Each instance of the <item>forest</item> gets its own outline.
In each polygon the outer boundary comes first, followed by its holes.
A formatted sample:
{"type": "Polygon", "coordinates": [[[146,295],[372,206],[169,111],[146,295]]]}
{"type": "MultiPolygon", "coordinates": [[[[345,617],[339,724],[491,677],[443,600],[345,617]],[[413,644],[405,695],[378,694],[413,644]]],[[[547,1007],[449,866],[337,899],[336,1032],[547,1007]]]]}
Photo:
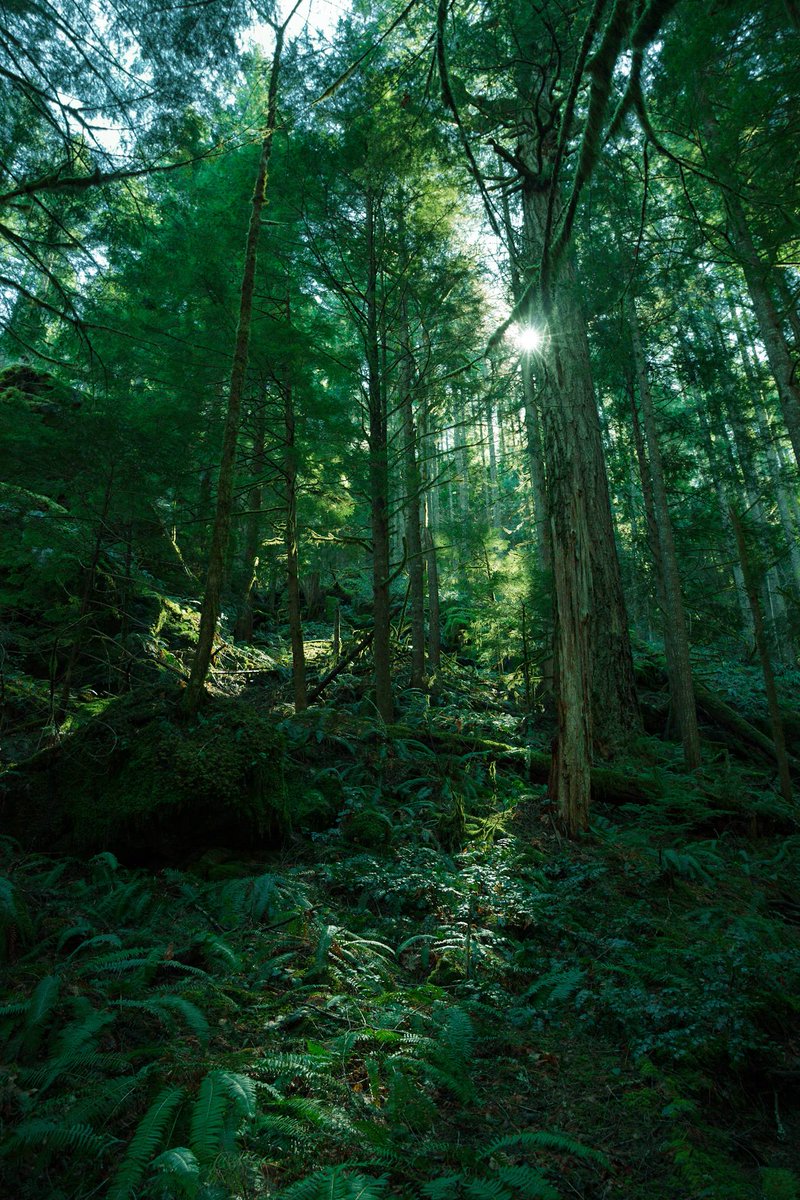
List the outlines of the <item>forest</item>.
{"type": "Polygon", "coordinates": [[[5,0],[0,30],[0,1200],[800,1200],[800,6],[796,0],[5,0]]]}

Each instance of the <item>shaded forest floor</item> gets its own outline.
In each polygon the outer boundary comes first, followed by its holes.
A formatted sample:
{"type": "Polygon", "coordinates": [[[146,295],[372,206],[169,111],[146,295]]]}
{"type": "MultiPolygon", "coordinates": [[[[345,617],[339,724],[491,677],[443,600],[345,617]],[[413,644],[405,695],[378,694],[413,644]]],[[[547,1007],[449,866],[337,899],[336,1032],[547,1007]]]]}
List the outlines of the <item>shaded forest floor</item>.
{"type": "MultiPolygon", "coordinates": [[[[171,816],[133,808],[120,828],[88,826],[113,849],[47,853],[5,840],[0,895],[7,986],[0,1017],[6,1048],[0,1082],[3,1195],[52,1200],[140,1197],[470,1200],[627,1197],[633,1200],[791,1200],[800,1194],[800,833],[763,766],[737,760],[717,744],[697,778],[681,775],[675,746],[646,735],[616,772],[647,784],[647,802],[595,804],[592,832],[576,844],[562,840],[533,765],[549,739],[546,717],[530,723],[490,673],[448,661],[438,703],[408,692],[397,728],[384,731],[370,714],[362,667],[338,682],[330,703],[295,719],[281,706],[285,682],[280,661],[229,650],[233,683],[190,730],[170,725],[171,691],[160,686],[145,692],[151,724],[130,740],[160,737],[164,770],[186,775],[171,816]],[[257,767],[260,811],[228,781],[231,821],[262,822],[262,849],[202,839],[186,796],[214,800],[207,776],[237,770],[219,749],[233,741],[251,756],[247,711],[274,729],[269,772],[257,767]],[[164,856],[140,837],[150,819],[165,822],[164,856]],[[198,776],[185,767],[192,754],[207,764],[198,776]]],[[[105,701],[87,694],[56,761],[69,763],[69,746],[84,747],[67,776],[86,804],[95,786],[86,762],[107,756],[109,790],[132,753],[123,730],[133,701],[105,701]]],[[[10,741],[22,746],[21,716],[38,704],[35,680],[8,680],[17,708],[10,741]]],[[[6,794],[24,785],[22,762],[6,776],[6,794]]]]}

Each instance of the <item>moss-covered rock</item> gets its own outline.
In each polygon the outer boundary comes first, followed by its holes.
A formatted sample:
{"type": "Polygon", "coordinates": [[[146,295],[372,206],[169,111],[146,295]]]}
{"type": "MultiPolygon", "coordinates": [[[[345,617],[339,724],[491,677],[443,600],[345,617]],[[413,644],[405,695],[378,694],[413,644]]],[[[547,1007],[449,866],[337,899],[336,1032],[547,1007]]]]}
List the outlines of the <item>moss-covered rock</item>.
{"type": "Polygon", "coordinates": [[[391,842],[394,831],[390,818],[378,809],[371,806],[348,812],[342,823],[342,833],[347,840],[363,847],[377,849],[391,842]]]}
{"type": "Polygon", "coordinates": [[[26,843],[49,849],[59,847],[82,853],[104,848],[171,858],[215,838],[233,844],[274,841],[289,824],[284,741],[268,718],[236,698],[214,698],[193,721],[179,716],[177,689],[143,688],[106,706],[103,713],[56,745],[0,776],[0,804],[5,827],[26,843]]]}

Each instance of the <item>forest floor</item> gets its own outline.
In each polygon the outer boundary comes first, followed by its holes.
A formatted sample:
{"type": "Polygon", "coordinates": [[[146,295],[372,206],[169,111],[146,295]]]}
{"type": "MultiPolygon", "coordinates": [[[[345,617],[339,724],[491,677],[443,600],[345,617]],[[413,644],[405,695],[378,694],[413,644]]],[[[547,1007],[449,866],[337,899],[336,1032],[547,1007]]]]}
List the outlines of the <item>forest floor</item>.
{"type": "MultiPolygon", "coordinates": [[[[262,849],[188,843],[167,862],[114,846],[92,854],[46,853],[4,840],[0,904],[7,985],[0,1020],[6,1048],[0,1075],[0,1194],[19,1200],[202,1198],[485,1200],[625,1197],[634,1200],[798,1200],[800,1192],[800,832],[765,772],[717,747],[698,776],[682,776],[673,744],[644,736],[616,771],[650,783],[648,802],[596,804],[591,832],[576,843],[560,837],[542,785],[531,780],[530,760],[547,745],[547,722],[535,734],[496,675],[448,660],[439,704],[407,692],[399,726],[383,730],[363,698],[363,669],[339,680],[328,702],[295,719],[281,703],[280,649],[273,647],[270,704],[285,749],[283,821],[262,849]],[[292,825],[295,802],[310,819],[292,825]]],[[[72,729],[114,725],[111,710],[88,695],[72,729]]],[[[235,686],[238,704],[266,703],[254,660],[235,686]]]]}

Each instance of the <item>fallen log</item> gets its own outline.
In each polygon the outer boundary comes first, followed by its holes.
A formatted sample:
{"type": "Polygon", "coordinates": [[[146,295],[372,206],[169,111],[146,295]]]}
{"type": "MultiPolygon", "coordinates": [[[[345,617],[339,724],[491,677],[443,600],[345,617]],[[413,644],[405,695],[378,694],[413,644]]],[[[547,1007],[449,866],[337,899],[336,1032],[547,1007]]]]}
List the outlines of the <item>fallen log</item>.
{"type": "Polygon", "coordinates": [[[308,696],[308,704],[313,704],[327,688],[358,656],[362,651],[366,649],[373,639],[374,630],[370,630],[343,658],[329,670],[310,692],[308,696]]]}
{"type": "MultiPolygon", "coordinates": [[[[450,754],[458,757],[481,756],[517,773],[534,783],[547,784],[550,776],[551,754],[526,747],[516,747],[482,738],[432,729],[424,730],[412,729],[398,724],[386,728],[390,737],[414,740],[429,746],[439,753],[450,754]]],[[[626,770],[597,766],[591,769],[591,785],[592,799],[609,805],[646,804],[664,794],[661,786],[652,776],[632,775],[626,770]]]]}

